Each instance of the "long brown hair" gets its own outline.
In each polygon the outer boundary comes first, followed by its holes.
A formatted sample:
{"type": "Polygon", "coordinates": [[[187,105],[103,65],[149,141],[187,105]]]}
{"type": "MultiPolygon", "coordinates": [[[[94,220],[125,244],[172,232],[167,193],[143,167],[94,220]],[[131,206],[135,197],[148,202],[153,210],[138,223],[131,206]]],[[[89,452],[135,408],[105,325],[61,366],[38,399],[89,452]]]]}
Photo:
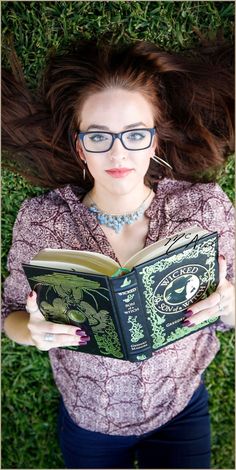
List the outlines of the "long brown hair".
{"type": "Polygon", "coordinates": [[[150,186],[155,181],[163,177],[193,181],[201,181],[209,170],[214,170],[224,163],[233,150],[234,84],[232,67],[233,47],[225,45],[203,47],[182,53],[165,52],[152,43],[141,41],[126,45],[115,46],[94,41],[84,41],[50,57],[40,85],[37,91],[30,91],[23,76],[15,52],[11,53],[12,72],[2,70],[2,131],[3,165],[22,175],[32,183],[41,186],[55,188],[69,183],[78,185],[86,190],[93,186],[93,177],[87,172],[87,179],[83,181],[83,163],[76,154],[73,144],[73,132],[77,128],[83,103],[90,94],[112,87],[116,87],[140,92],[148,99],[154,110],[154,118],[158,139],[156,154],[162,158],[167,158],[173,168],[173,172],[151,161],[145,180],[150,186]]]}

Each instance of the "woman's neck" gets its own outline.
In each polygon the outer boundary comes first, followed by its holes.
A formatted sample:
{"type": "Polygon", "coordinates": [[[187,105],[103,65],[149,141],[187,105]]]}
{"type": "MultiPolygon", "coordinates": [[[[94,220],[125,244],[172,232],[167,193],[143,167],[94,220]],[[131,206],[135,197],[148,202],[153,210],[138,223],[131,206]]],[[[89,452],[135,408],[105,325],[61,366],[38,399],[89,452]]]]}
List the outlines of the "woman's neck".
{"type": "Polygon", "coordinates": [[[119,194],[104,190],[106,189],[99,190],[95,187],[88,193],[86,195],[83,202],[86,206],[90,206],[91,204],[95,203],[97,207],[105,213],[110,214],[118,215],[119,214],[129,213],[137,210],[138,207],[144,203],[146,207],[145,209],[149,206],[152,199],[155,193],[148,187],[142,184],[142,187],[136,188],[126,193],[119,194]]]}

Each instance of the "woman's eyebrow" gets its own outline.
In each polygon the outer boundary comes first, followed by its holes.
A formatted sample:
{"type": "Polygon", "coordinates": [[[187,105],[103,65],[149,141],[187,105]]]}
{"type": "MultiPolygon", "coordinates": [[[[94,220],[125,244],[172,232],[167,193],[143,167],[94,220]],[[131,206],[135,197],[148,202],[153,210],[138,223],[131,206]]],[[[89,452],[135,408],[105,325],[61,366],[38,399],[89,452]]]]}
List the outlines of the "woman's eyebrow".
{"type": "MultiPolygon", "coordinates": [[[[91,124],[87,129],[88,132],[91,129],[108,130],[107,131],[111,130],[106,126],[102,126],[97,124],[91,124]]],[[[138,123],[129,124],[131,125],[124,126],[124,129],[131,129],[138,126],[143,125],[141,126],[147,127],[145,123],[141,122],[136,122],[138,123]]]]}

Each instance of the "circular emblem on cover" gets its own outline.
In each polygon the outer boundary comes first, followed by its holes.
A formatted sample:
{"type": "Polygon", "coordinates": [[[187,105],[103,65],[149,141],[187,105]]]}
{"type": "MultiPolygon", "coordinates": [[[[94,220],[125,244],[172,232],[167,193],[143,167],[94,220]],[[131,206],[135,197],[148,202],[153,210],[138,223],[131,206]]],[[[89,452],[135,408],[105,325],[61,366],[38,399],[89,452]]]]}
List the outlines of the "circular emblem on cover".
{"type": "Polygon", "coordinates": [[[155,288],[154,297],[155,306],[159,312],[167,314],[176,313],[186,310],[190,304],[192,304],[202,297],[206,291],[209,283],[206,268],[200,265],[186,265],[171,271],[161,280],[155,288]]]}

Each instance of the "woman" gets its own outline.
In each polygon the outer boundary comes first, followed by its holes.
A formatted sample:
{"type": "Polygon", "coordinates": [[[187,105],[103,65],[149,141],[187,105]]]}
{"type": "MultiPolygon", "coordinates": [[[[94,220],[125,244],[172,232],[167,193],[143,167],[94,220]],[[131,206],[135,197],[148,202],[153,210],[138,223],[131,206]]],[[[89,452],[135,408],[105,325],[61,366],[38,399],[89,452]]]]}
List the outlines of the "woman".
{"type": "Polygon", "coordinates": [[[233,104],[232,77],[227,65],[227,48],[205,52],[193,58],[161,51],[153,44],[141,42],[121,47],[103,46],[90,42],[78,44],[75,51],[52,57],[45,73],[40,92],[35,96],[28,90],[18,68],[18,81],[9,73],[3,74],[3,143],[9,157],[20,164],[22,174],[34,183],[53,188],[49,193],[24,202],[16,220],[8,263],[10,274],[5,283],[4,326],[7,336],[20,344],[35,346],[40,350],[48,350],[56,384],[62,396],[59,420],[60,443],[67,468],[132,468],[136,457],[140,468],[210,468],[210,429],[207,396],[202,374],[219,350],[215,329],[227,330],[234,325],[233,276],[233,210],[228,198],[213,180],[204,184],[199,176],[222,165],[233,148],[233,104]],[[41,248],[64,248],[96,251],[110,256],[122,265],[134,253],[157,240],[194,224],[219,233],[219,255],[220,282],[217,290],[206,299],[194,304],[186,314],[185,325],[197,324],[211,317],[220,316],[220,321],[156,352],[151,359],[137,364],[70,351],[58,347],[88,343],[90,339],[84,332],[73,326],[55,324],[45,321],[37,306],[35,292],[30,292],[20,264],[30,261],[41,248]],[[122,215],[124,220],[119,226],[118,217],[122,215]]]}

